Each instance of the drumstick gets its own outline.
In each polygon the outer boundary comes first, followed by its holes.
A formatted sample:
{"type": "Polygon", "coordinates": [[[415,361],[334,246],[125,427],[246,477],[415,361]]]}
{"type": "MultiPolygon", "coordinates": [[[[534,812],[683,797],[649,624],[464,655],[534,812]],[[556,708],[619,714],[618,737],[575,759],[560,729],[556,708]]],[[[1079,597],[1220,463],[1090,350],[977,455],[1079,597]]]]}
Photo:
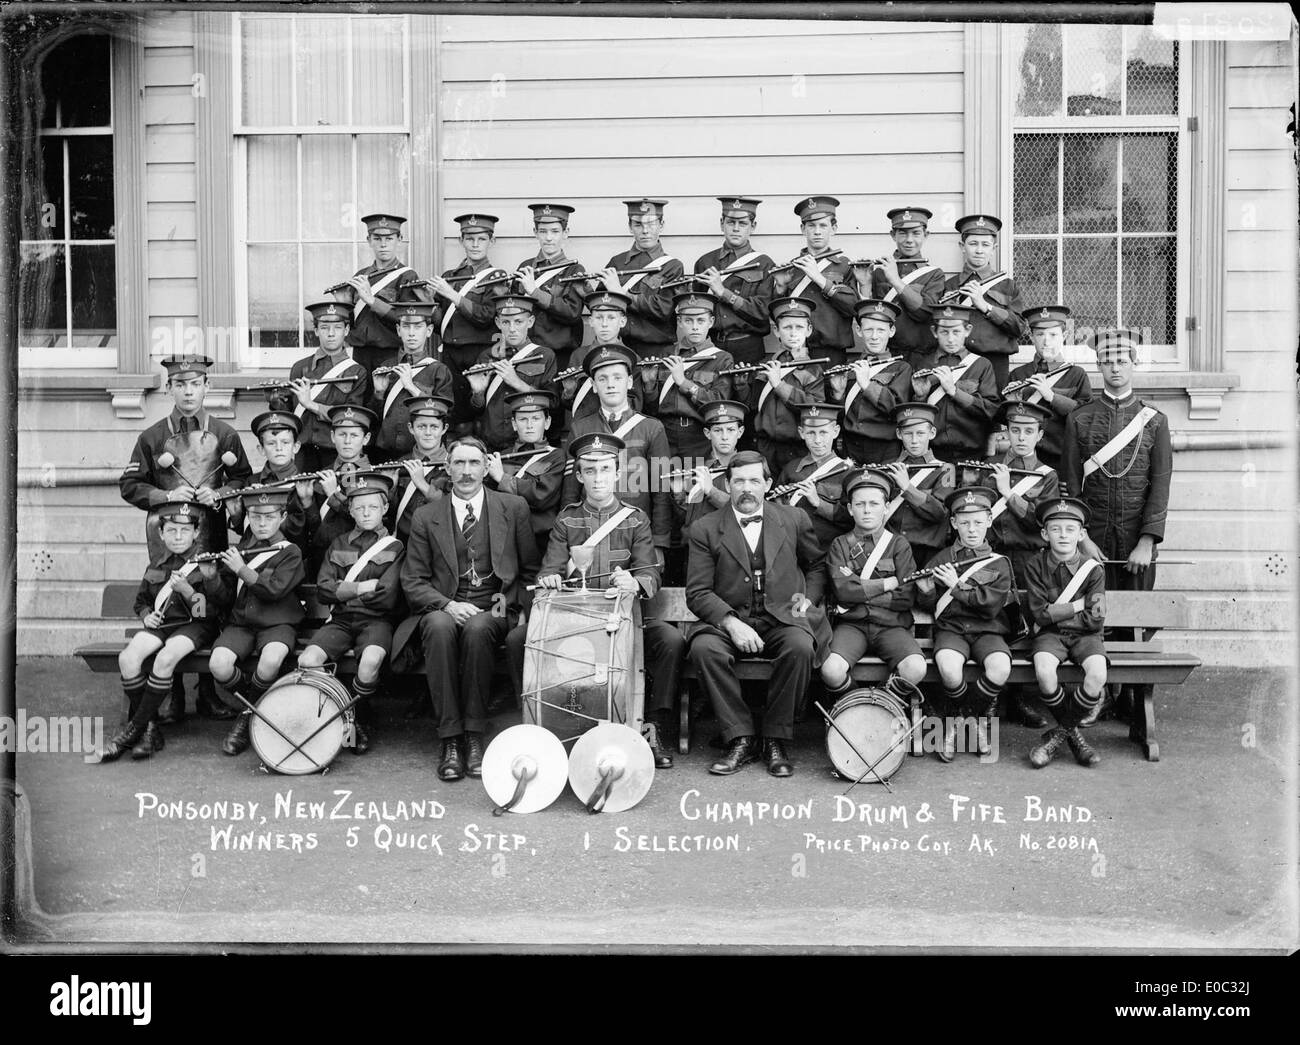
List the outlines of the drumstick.
{"type": "Polygon", "coordinates": [[[875,762],[871,764],[863,774],[849,786],[844,793],[846,795],[855,787],[864,780],[868,774],[874,771],[876,766],[882,761],[901,743],[907,740],[916,730],[924,720],[923,718],[915,723],[904,733],[894,740],[875,762]]]}
{"type": "MultiPolygon", "coordinates": [[[[814,705],[826,720],[828,725],[847,743],[852,751],[865,765],[869,761],[858,749],[819,702],[814,701],[814,705]]],[[[885,786],[889,792],[893,794],[893,788],[880,774],[876,773],[878,781],[885,786]]],[[[868,767],[868,773],[875,766],[868,767]]]]}
{"type": "MultiPolygon", "coordinates": [[[[640,570],[653,569],[659,569],[658,564],[648,564],[646,565],[638,566],[625,569],[624,572],[632,573],[640,570]]],[[[588,577],[587,581],[594,581],[609,578],[614,574],[611,572],[588,577]]],[[[578,585],[580,588],[581,581],[578,579],[569,580],[565,579],[564,585],[578,585]]],[[[526,586],[526,590],[531,591],[546,587],[542,585],[534,584],[526,586]]]]}
{"type": "MultiPolygon", "coordinates": [[[[336,711],[326,719],[310,734],[299,744],[293,744],[292,740],[287,741],[294,746],[295,751],[300,752],[318,767],[322,768],[302,748],[334,721],[341,716],[345,715],[362,697],[354,697],[341,707],[336,707],[336,711]]],[[[282,764],[284,760],[295,752],[291,752],[282,758],[278,764],[282,764]]]]}

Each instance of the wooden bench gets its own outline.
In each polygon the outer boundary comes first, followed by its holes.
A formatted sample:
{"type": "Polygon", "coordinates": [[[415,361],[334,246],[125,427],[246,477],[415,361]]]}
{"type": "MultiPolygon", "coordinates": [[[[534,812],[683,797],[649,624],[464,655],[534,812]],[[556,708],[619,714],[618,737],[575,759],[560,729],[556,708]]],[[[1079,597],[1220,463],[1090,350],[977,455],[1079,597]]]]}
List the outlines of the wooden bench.
{"type": "MultiPolygon", "coordinates": [[[[1159,761],[1159,749],[1155,734],[1154,693],[1155,684],[1182,684],[1201,661],[1189,654],[1165,652],[1156,636],[1159,631],[1187,628],[1187,605],[1181,593],[1113,591],[1106,594],[1108,627],[1137,629],[1138,641],[1107,642],[1109,684],[1135,686],[1136,701],[1128,736],[1141,746],[1148,761],[1159,761]]],[[[664,588],[649,605],[661,619],[681,626],[698,618],[687,608],[683,588],[664,588]]],[[[681,678],[679,750],[683,753],[690,751],[690,683],[698,678],[688,660],[683,666],[681,678]]],[[[938,683],[940,679],[932,658],[931,617],[927,612],[915,611],[917,640],[928,660],[924,683],[938,683]]],[[[1035,685],[1035,675],[1029,651],[1029,639],[1013,645],[1013,659],[1010,683],[1035,685]]],[[[851,668],[855,682],[883,682],[890,674],[884,662],[875,657],[865,657],[851,668]]],[[[738,659],[735,672],[743,680],[764,680],[770,676],[770,663],[760,658],[738,659]]],[[[1062,664],[1058,673],[1063,685],[1082,682],[1082,670],[1074,664],[1062,664]]],[[[980,676],[980,667],[968,661],[964,676],[970,683],[980,676]]]]}
{"type": "MultiPolygon", "coordinates": [[[[1140,745],[1149,761],[1159,761],[1159,748],[1155,736],[1154,685],[1183,683],[1201,661],[1185,653],[1166,653],[1156,636],[1159,631],[1187,628],[1187,602],[1181,593],[1116,591],[1107,593],[1107,626],[1137,629],[1141,639],[1129,642],[1106,642],[1110,659],[1109,682],[1134,686],[1139,702],[1134,708],[1129,737],[1140,745]]],[[[137,623],[125,627],[125,637],[140,629],[131,609],[138,586],[134,584],[108,584],[103,595],[101,617],[137,623]]],[[[646,604],[646,610],[679,627],[697,619],[686,606],[684,588],[665,588],[646,604]]],[[[92,671],[116,674],[122,642],[87,645],[74,651],[92,671]]],[[[681,673],[679,750],[684,754],[690,750],[690,685],[697,677],[688,660],[681,673]]],[[[315,587],[305,585],[302,592],[308,613],[294,655],[306,648],[308,634],[327,616],[315,597],[315,587]]],[[[1014,646],[1010,683],[1035,684],[1035,676],[1026,641],[1014,646]]],[[[939,676],[931,658],[930,615],[919,611],[914,614],[919,645],[928,658],[926,683],[938,683],[939,676]]],[[[851,669],[855,682],[883,682],[890,673],[880,658],[865,657],[851,669]]],[[[770,663],[760,658],[744,658],[736,663],[737,676],[745,680],[763,680],[770,676],[770,663]]],[[[181,663],[179,673],[207,674],[210,650],[197,650],[181,663]]],[[[1061,664],[1059,675],[1064,685],[1082,681],[1082,670],[1071,664],[1061,664]]],[[[356,658],[350,654],[338,661],[337,673],[344,676],[356,673],[356,658]]],[[[981,672],[974,663],[965,665],[966,680],[973,682],[981,672]]]]}

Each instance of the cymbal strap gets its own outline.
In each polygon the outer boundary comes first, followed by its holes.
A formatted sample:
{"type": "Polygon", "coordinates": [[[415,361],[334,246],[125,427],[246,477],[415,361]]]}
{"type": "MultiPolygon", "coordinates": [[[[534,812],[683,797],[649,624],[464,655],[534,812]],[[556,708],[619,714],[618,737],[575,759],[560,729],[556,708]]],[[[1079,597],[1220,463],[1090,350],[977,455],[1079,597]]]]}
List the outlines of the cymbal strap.
{"type": "Polygon", "coordinates": [[[502,805],[494,807],[493,812],[493,816],[501,816],[513,808],[523,798],[528,782],[532,778],[528,775],[521,775],[518,779],[515,790],[511,798],[507,802],[502,805]]]}
{"type": "Polygon", "coordinates": [[[607,766],[602,772],[596,788],[585,805],[589,814],[596,814],[601,812],[617,779],[621,774],[619,768],[614,766],[607,766]]]}

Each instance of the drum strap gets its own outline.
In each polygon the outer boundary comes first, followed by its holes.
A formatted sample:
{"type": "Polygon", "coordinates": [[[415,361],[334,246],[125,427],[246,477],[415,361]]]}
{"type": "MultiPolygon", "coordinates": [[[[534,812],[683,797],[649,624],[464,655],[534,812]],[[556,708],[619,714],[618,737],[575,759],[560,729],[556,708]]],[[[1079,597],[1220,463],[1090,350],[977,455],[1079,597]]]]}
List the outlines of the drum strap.
{"type": "MultiPolygon", "coordinates": [[[[581,543],[581,547],[595,548],[615,529],[637,509],[631,505],[625,505],[616,512],[581,543]]],[[[571,558],[568,564],[569,573],[576,569],[571,558]]]]}
{"type": "Polygon", "coordinates": [[[1085,580],[1100,564],[1097,560],[1089,558],[1084,561],[1061,593],[1054,601],[1053,605],[1065,605],[1070,603],[1082,587],[1085,580]]]}
{"type": "Polygon", "coordinates": [[[953,601],[953,591],[968,580],[982,569],[999,559],[1004,558],[999,553],[976,560],[971,564],[960,575],[956,586],[945,593],[938,601],[933,617],[937,619],[949,606],[953,601]]]}
{"type": "MultiPolygon", "coordinates": [[[[259,554],[246,563],[247,567],[255,571],[285,548],[291,546],[288,540],[278,542],[267,550],[259,554]]],[[[240,578],[237,583],[236,597],[241,592],[245,582],[240,578]]]]}

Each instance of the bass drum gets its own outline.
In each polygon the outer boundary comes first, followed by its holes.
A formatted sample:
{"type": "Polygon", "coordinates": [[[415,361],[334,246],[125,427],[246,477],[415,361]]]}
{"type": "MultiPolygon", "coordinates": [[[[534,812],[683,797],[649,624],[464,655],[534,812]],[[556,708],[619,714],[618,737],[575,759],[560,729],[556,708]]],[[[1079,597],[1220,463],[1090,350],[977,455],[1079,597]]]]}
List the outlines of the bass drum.
{"type": "Polygon", "coordinates": [[[250,727],[250,743],[268,770],[289,775],[302,775],[323,771],[339,753],[352,731],[352,716],[349,691],[331,674],[320,669],[299,669],[275,682],[259,700],[250,727]]]}
{"type": "Polygon", "coordinates": [[[538,591],[530,613],[526,636],[523,681],[523,723],[544,726],[567,744],[602,722],[613,722],[641,731],[644,702],[643,648],[639,607],[634,593],[620,593],[617,599],[606,599],[601,591],[538,591]]]}
{"type": "Polygon", "coordinates": [[[830,711],[831,724],[827,725],[826,744],[828,756],[836,772],[847,780],[877,783],[888,779],[898,771],[908,754],[909,717],[907,704],[892,689],[871,687],[853,690],[838,700],[830,711]]]}

